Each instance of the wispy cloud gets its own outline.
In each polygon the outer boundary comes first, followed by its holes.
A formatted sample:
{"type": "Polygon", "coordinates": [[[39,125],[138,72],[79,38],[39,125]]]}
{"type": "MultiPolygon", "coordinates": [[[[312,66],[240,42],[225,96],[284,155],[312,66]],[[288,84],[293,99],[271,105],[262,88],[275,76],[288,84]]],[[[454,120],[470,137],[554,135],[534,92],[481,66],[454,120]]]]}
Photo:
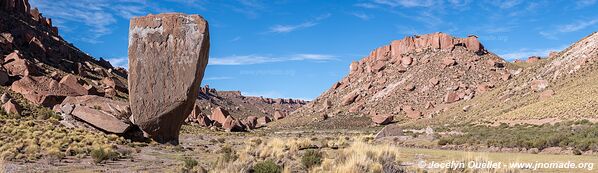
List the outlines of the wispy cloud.
{"type": "Polygon", "coordinates": [[[559,32],[573,32],[584,29],[591,26],[598,24],[598,19],[593,19],[595,20],[584,21],[580,21],[570,24],[559,26],[558,29],[559,32]]]}
{"type": "Polygon", "coordinates": [[[567,24],[561,25],[556,26],[555,29],[548,31],[540,31],[539,34],[549,39],[558,39],[557,35],[561,33],[567,33],[574,32],[585,29],[589,27],[595,26],[598,25],[598,19],[595,19],[591,20],[582,20],[567,24]]]}
{"type": "Polygon", "coordinates": [[[350,14],[358,18],[363,20],[367,20],[371,19],[371,16],[365,13],[361,12],[355,12],[350,14]]]}
{"type": "Polygon", "coordinates": [[[436,4],[436,1],[434,0],[374,0],[373,2],[378,4],[385,5],[389,6],[394,8],[399,6],[408,8],[415,7],[428,7],[432,6],[436,4]]]}
{"type": "MultiPolygon", "coordinates": [[[[123,19],[127,20],[134,16],[140,16],[152,12],[164,12],[164,10],[157,5],[149,1],[143,0],[79,0],[75,1],[69,0],[55,0],[51,1],[41,0],[30,0],[31,5],[40,9],[46,17],[52,18],[55,23],[59,25],[59,30],[78,33],[71,33],[72,37],[84,42],[93,43],[99,43],[103,42],[100,38],[113,32],[114,25],[118,20],[123,19]]],[[[169,0],[172,1],[181,1],[179,0],[169,0]]]]}
{"type": "Polygon", "coordinates": [[[337,57],[333,55],[317,54],[295,54],[288,56],[274,57],[270,56],[254,55],[240,55],[242,56],[235,55],[226,57],[218,58],[210,58],[209,63],[211,65],[247,65],[258,64],[279,62],[292,61],[305,61],[324,62],[328,61],[337,60],[337,57]]]}
{"type": "Polygon", "coordinates": [[[358,4],[354,4],[354,6],[358,7],[371,9],[378,8],[378,5],[371,3],[356,3],[358,4]]]}
{"type": "Polygon", "coordinates": [[[208,81],[212,81],[223,80],[227,80],[234,79],[233,77],[223,76],[217,76],[215,77],[207,77],[203,78],[203,80],[208,81]]]}
{"type": "Polygon", "coordinates": [[[595,4],[598,2],[598,0],[577,0],[576,3],[577,7],[581,7],[580,8],[594,5],[595,4]]]}
{"type": "Polygon", "coordinates": [[[523,2],[520,0],[496,0],[494,1],[490,1],[492,4],[502,9],[509,9],[517,6],[523,2]]]}
{"type": "Polygon", "coordinates": [[[118,67],[122,67],[126,69],[128,69],[128,57],[118,57],[114,58],[110,58],[106,59],[108,61],[114,66],[118,67]]]}
{"type": "Polygon", "coordinates": [[[322,15],[308,21],[303,22],[303,23],[292,25],[282,25],[278,24],[271,27],[270,28],[268,32],[273,33],[286,33],[295,31],[299,29],[302,29],[312,27],[317,25],[320,21],[325,19],[331,16],[331,14],[329,13],[325,13],[327,14],[322,15]]]}
{"type": "Polygon", "coordinates": [[[566,45],[554,48],[538,49],[530,49],[526,48],[517,50],[513,52],[509,52],[504,54],[500,54],[499,56],[505,59],[510,61],[518,59],[525,59],[531,56],[539,56],[544,57],[548,56],[550,52],[557,52],[562,50],[566,48],[567,47],[566,45]]]}

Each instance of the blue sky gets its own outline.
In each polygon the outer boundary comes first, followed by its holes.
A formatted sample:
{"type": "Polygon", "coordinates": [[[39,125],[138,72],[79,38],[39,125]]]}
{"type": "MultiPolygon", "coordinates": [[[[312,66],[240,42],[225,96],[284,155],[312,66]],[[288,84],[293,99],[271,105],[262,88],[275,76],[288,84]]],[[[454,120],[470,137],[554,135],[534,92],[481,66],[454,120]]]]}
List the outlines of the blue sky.
{"type": "Polygon", "coordinates": [[[45,16],[51,17],[65,39],[96,58],[102,57],[110,60],[115,66],[127,66],[128,23],[131,17],[164,12],[180,12],[201,15],[209,21],[211,40],[210,61],[202,83],[221,90],[240,90],[245,95],[260,95],[268,97],[283,97],[313,99],[347,74],[349,64],[366,56],[373,49],[409,35],[443,32],[462,37],[472,34],[478,35],[487,49],[506,59],[525,58],[532,55],[545,55],[554,50],[560,50],[598,29],[598,0],[561,1],[557,0],[536,1],[508,0],[480,1],[470,0],[311,0],[163,0],[155,1],[139,0],[31,0],[32,6],[38,7],[45,16]]]}

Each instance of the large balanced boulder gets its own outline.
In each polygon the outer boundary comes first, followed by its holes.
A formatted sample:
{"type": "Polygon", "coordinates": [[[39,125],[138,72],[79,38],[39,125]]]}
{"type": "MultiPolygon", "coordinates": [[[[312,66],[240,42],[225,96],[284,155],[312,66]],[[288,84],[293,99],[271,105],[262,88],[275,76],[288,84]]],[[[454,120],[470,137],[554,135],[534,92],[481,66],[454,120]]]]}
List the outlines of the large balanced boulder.
{"type": "Polygon", "coordinates": [[[199,95],[199,89],[208,60],[209,50],[208,22],[198,15],[187,15],[179,13],[169,13],[133,18],[130,23],[129,38],[129,89],[132,114],[132,122],[140,127],[148,136],[161,143],[178,144],[179,131],[187,116],[191,113],[195,100],[199,95]]]}

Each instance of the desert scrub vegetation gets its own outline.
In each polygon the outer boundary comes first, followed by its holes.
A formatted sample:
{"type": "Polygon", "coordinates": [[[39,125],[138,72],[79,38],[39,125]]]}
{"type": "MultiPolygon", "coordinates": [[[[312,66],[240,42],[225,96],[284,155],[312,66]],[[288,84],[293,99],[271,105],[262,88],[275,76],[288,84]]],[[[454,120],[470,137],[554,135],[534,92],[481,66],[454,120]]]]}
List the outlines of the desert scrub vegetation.
{"type": "Polygon", "coordinates": [[[47,120],[38,120],[32,117],[24,117],[17,119],[6,118],[6,116],[0,116],[0,141],[2,144],[0,147],[0,159],[8,161],[17,161],[34,162],[41,159],[47,160],[51,163],[58,162],[62,159],[68,156],[74,156],[80,158],[90,156],[99,147],[107,153],[115,152],[119,155],[110,158],[124,157],[130,153],[123,149],[118,150],[123,153],[116,152],[118,147],[116,145],[128,143],[124,138],[113,135],[108,135],[98,132],[93,132],[83,129],[68,129],[60,124],[57,119],[51,118],[47,120]]]}
{"type": "Polygon", "coordinates": [[[268,138],[264,138],[258,139],[249,139],[245,145],[235,148],[226,145],[222,146],[219,152],[220,155],[216,163],[211,164],[210,170],[214,172],[326,172],[382,172],[385,170],[401,170],[398,159],[399,154],[397,146],[386,144],[376,144],[369,140],[372,137],[330,137],[318,139],[306,138],[280,137],[268,138]]]}
{"type": "Polygon", "coordinates": [[[438,141],[438,145],[479,145],[512,148],[523,148],[530,149],[535,148],[541,150],[545,148],[552,147],[572,148],[573,150],[586,151],[591,150],[598,151],[598,123],[592,123],[587,120],[580,120],[578,121],[572,121],[556,123],[553,125],[548,124],[540,125],[518,125],[510,126],[506,124],[502,124],[497,127],[479,125],[463,127],[461,131],[465,134],[459,135],[442,136],[438,141]]]}

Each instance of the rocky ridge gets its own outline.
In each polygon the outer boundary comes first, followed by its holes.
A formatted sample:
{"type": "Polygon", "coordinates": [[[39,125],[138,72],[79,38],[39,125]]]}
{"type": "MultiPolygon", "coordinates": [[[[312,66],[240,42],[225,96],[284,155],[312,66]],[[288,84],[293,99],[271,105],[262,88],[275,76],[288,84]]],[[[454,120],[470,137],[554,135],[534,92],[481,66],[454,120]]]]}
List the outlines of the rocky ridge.
{"type": "Polygon", "coordinates": [[[370,55],[356,62],[351,63],[349,74],[312,102],[292,113],[291,117],[303,120],[291,120],[278,124],[282,127],[310,125],[310,122],[317,122],[321,125],[339,126],[341,121],[352,119],[360,122],[351,125],[368,126],[373,120],[377,124],[386,124],[392,121],[391,117],[396,117],[395,121],[432,118],[456,103],[465,100],[469,100],[512,78],[515,72],[509,68],[509,63],[492,53],[487,51],[474,35],[463,38],[456,38],[444,33],[434,33],[425,35],[407,37],[401,40],[394,41],[389,45],[383,46],[372,51],[370,55]]]}
{"type": "Polygon", "coordinates": [[[239,120],[239,127],[235,127],[234,129],[241,131],[251,130],[260,127],[264,126],[272,120],[281,119],[298,108],[308,103],[306,101],[295,99],[269,98],[250,96],[243,96],[240,91],[219,91],[206,85],[200,89],[200,93],[198,98],[195,102],[195,106],[193,111],[185,122],[205,127],[209,127],[213,126],[223,128],[224,130],[233,131],[233,126],[227,128],[222,125],[226,118],[230,116],[232,121],[239,120]]]}

